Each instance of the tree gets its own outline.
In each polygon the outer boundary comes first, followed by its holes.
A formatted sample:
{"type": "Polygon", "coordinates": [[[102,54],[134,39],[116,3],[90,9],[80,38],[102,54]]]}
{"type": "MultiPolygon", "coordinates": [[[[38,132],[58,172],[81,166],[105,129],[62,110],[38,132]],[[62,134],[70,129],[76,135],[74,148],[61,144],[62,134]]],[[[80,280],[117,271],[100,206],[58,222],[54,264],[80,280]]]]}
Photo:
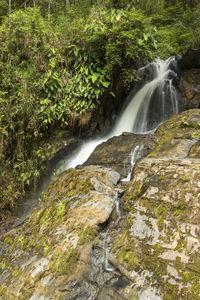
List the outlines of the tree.
{"type": "Polygon", "coordinates": [[[9,9],[8,13],[10,16],[11,12],[12,6],[11,0],[9,0],[9,9]]]}

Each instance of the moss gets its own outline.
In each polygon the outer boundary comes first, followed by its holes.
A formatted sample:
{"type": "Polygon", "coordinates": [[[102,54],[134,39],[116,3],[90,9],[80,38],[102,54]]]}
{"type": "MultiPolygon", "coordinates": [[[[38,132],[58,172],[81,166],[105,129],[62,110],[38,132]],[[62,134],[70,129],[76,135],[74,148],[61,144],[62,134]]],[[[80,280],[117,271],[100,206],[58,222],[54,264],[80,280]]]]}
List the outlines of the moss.
{"type": "Polygon", "coordinates": [[[135,247],[135,243],[134,242],[131,238],[130,234],[128,230],[125,230],[122,234],[117,236],[114,241],[112,249],[113,252],[116,256],[120,263],[120,264],[125,265],[125,266],[128,270],[132,270],[137,269],[140,263],[135,247]]]}
{"type": "Polygon", "coordinates": [[[12,234],[8,234],[8,236],[7,234],[4,240],[4,242],[10,245],[12,245],[14,240],[14,236],[12,234]]]}
{"type": "Polygon", "coordinates": [[[34,292],[34,288],[31,286],[27,286],[26,288],[22,290],[22,292],[20,296],[20,300],[25,300],[30,299],[34,292]]]}
{"type": "Polygon", "coordinates": [[[136,252],[132,249],[128,247],[124,247],[124,248],[120,250],[117,256],[119,260],[120,264],[125,265],[126,265],[128,270],[132,270],[136,269],[136,268],[139,264],[139,260],[136,255],[136,252]]]}
{"type": "Polygon", "coordinates": [[[182,277],[184,284],[188,284],[186,285],[190,287],[188,290],[188,291],[190,294],[190,298],[196,300],[198,300],[199,299],[200,289],[199,274],[197,274],[191,271],[186,270],[180,274],[182,277]]]}
{"type": "Polygon", "coordinates": [[[189,182],[190,181],[189,176],[189,174],[186,174],[182,179],[182,181],[187,182],[189,182]]]}
{"type": "Polygon", "coordinates": [[[133,292],[129,299],[130,300],[138,300],[139,298],[137,294],[135,293],[137,292],[133,292]]]}
{"type": "Polygon", "coordinates": [[[181,122],[179,127],[182,128],[189,128],[196,129],[200,129],[200,123],[193,123],[188,121],[185,121],[181,122]]]}
{"type": "Polygon", "coordinates": [[[12,276],[17,277],[21,274],[21,270],[13,270],[12,272],[12,276]]]}
{"type": "Polygon", "coordinates": [[[198,141],[198,142],[194,144],[190,150],[189,156],[187,157],[192,158],[200,158],[200,141],[198,141]]]}
{"type": "Polygon", "coordinates": [[[0,296],[5,297],[4,299],[8,299],[8,296],[9,292],[7,287],[5,286],[1,286],[0,289],[0,296]]]}
{"type": "Polygon", "coordinates": [[[165,290],[164,300],[173,300],[177,298],[177,286],[175,285],[173,285],[168,282],[165,283],[164,292],[165,290]]]}
{"type": "Polygon", "coordinates": [[[160,204],[156,210],[156,214],[159,216],[161,216],[166,210],[166,208],[164,204],[162,204],[164,203],[160,204]]]}
{"type": "Polygon", "coordinates": [[[99,248],[101,242],[98,236],[96,236],[93,241],[93,247],[95,248],[99,248]]]}
{"type": "Polygon", "coordinates": [[[82,245],[88,242],[93,240],[96,234],[97,229],[93,227],[88,227],[84,229],[79,229],[78,232],[79,239],[78,244],[81,245],[82,245]]]}
{"type": "Polygon", "coordinates": [[[158,230],[161,232],[163,230],[164,224],[164,219],[163,221],[162,217],[159,217],[157,221],[158,230]]]}
{"type": "Polygon", "coordinates": [[[193,131],[192,138],[192,139],[196,139],[200,138],[200,132],[199,131],[195,131],[194,133],[193,131]]]}
{"type": "Polygon", "coordinates": [[[50,269],[53,273],[54,272],[59,275],[70,275],[73,269],[73,274],[74,274],[77,267],[77,263],[79,258],[79,254],[77,250],[75,249],[70,249],[67,251],[63,251],[62,249],[58,248],[56,248],[53,253],[51,258],[50,269]]]}
{"type": "Polygon", "coordinates": [[[192,264],[188,264],[187,267],[191,270],[196,272],[200,274],[200,258],[198,257],[196,258],[194,258],[194,263],[192,264]]]}
{"type": "Polygon", "coordinates": [[[175,249],[176,250],[180,252],[182,252],[182,250],[186,248],[187,244],[187,240],[186,240],[183,238],[179,240],[175,249]]]}

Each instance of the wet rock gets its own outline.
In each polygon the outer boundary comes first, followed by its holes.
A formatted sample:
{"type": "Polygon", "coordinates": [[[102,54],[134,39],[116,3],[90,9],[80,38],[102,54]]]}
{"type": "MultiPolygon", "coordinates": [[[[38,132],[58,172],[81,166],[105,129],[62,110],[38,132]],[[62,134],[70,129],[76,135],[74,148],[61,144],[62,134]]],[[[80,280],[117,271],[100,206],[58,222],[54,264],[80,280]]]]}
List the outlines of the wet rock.
{"type": "Polygon", "coordinates": [[[155,138],[151,135],[139,135],[131,133],[124,132],[122,135],[114,137],[103,143],[97,146],[92,154],[84,164],[85,165],[99,165],[112,168],[119,173],[123,177],[127,177],[127,176],[131,169],[131,153],[137,145],[143,145],[143,146],[140,152],[139,158],[146,156],[154,148],[156,143],[155,138]]]}
{"type": "Polygon", "coordinates": [[[114,290],[110,288],[103,288],[100,292],[98,296],[97,295],[97,300],[122,300],[126,298],[123,297],[114,290]]]}

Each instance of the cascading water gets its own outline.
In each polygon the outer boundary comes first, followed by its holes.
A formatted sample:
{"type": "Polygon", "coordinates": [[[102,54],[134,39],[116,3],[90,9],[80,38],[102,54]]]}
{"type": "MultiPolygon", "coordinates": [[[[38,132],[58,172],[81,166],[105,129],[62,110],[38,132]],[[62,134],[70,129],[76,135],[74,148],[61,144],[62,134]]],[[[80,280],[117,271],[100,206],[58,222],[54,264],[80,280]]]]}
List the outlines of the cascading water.
{"type": "Polygon", "coordinates": [[[65,164],[64,169],[76,166],[85,162],[94,150],[96,146],[105,141],[113,136],[119,135],[123,132],[132,132],[140,134],[148,133],[156,129],[156,127],[167,119],[173,114],[178,113],[178,99],[175,87],[173,85],[173,80],[177,75],[174,71],[170,69],[171,64],[176,61],[173,57],[164,61],[159,59],[138,70],[138,75],[142,77],[146,74],[150,74],[148,81],[132,98],[119,117],[116,124],[109,134],[103,137],[85,142],[80,148],[78,153],[74,156],[65,164]]]}
{"type": "Polygon", "coordinates": [[[138,92],[131,100],[121,115],[118,122],[113,130],[113,134],[117,135],[124,131],[131,131],[131,132],[143,134],[153,130],[172,115],[178,113],[178,100],[176,90],[172,83],[173,78],[174,78],[178,75],[169,68],[172,62],[176,58],[170,58],[165,61],[158,59],[154,62],[142,68],[138,72],[138,76],[143,76],[146,72],[150,72],[152,79],[143,86],[138,92]]]}
{"type": "Polygon", "coordinates": [[[140,154],[141,151],[143,147],[143,145],[137,145],[133,150],[130,155],[131,159],[130,164],[131,162],[130,169],[130,170],[126,178],[122,179],[123,182],[127,182],[130,181],[133,168],[134,168],[135,164],[140,157],[141,157],[140,154]]]}

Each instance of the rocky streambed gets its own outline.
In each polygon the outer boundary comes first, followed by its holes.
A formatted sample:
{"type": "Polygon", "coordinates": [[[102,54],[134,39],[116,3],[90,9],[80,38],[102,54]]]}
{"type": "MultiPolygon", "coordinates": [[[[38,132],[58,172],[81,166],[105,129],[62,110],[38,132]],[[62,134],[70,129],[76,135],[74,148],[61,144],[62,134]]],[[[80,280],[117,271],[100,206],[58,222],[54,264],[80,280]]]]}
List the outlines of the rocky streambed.
{"type": "Polygon", "coordinates": [[[75,299],[145,299],[199,299],[200,293],[200,109],[194,109],[173,116],[158,128],[155,134],[143,136],[125,133],[119,137],[115,137],[98,146],[92,155],[81,169],[68,169],[54,179],[48,188],[39,206],[35,208],[26,222],[1,236],[0,265],[0,299],[75,299]],[[143,145],[129,183],[124,183],[121,179],[127,176],[131,162],[130,153],[138,145],[143,145]]]}

